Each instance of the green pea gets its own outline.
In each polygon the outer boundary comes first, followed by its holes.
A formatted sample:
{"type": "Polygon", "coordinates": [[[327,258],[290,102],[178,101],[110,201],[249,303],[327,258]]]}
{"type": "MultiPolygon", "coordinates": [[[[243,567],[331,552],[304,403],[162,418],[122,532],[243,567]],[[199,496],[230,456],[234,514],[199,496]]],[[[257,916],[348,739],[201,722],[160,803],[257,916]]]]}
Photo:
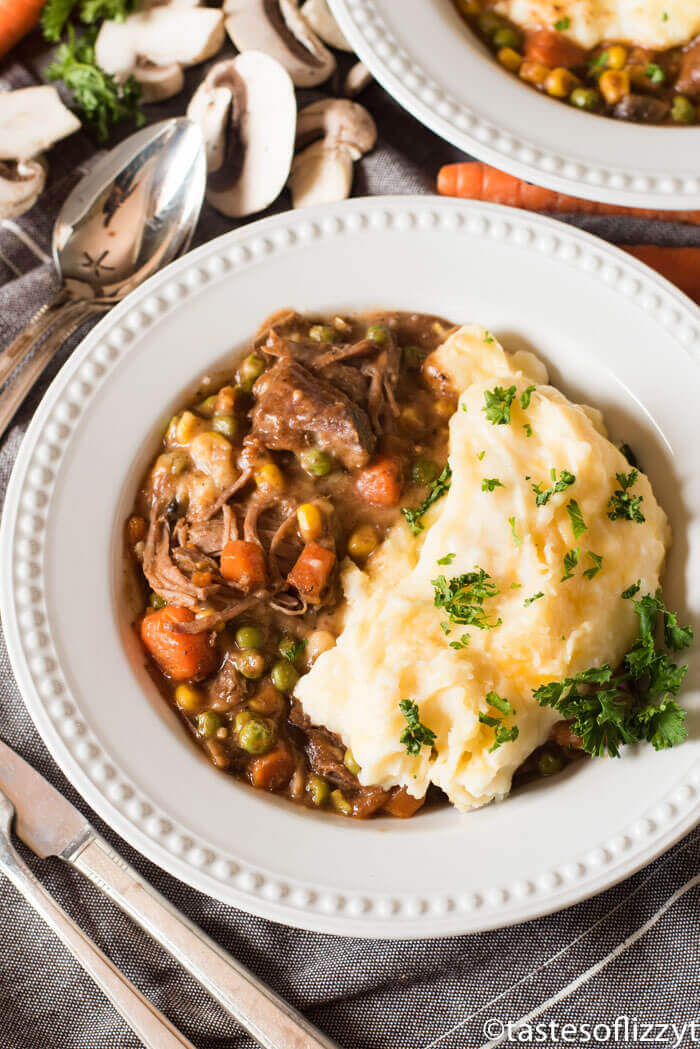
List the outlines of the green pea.
{"type": "Polygon", "coordinates": [[[671,117],[674,122],[686,124],[691,124],[695,122],[697,115],[696,108],[690,100],[682,95],[677,95],[673,100],[671,107],[671,117]]]}
{"type": "Polygon", "coordinates": [[[267,721],[251,718],[241,727],[237,734],[240,747],[247,752],[256,755],[264,753],[272,747],[275,741],[276,734],[273,726],[267,721]]]}
{"type": "Polygon", "coordinates": [[[425,486],[429,484],[437,477],[439,470],[438,465],[434,460],[428,459],[418,459],[414,461],[411,470],[411,478],[413,482],[418,485],[425,486]]]}
{"type": "Polygon", "coordinates": [[[385,345],[389,340],[390,334],[386,326],[380,324],[376,325],[371,325],[367,330],[366,337],[371,341],[378,345],[385,345]]]}
{"type": "Polygon", "coordinates": [[[235,639],[237,646],[242,650],[246,650],[259,649],[263,644],[263,636],[262,632],[258,627],[251,625],[243,625],[236,630],[235,639]]]}
{"type": "Polygon", "coordinates": [[[250,391],[256,379],[260,377],[264,371],[266,366],[265,361],[257,354],[254,353],[247,356],[242,362],[238,371],[238,381],[240,386],[246,391],[250,391]]]}
{"type": "Polygon", "coordinates": [[[330,455],[316,448],[308,448],[301,452],[299,458],[303,470],[313,476],[319,477],[327,475],[331,470],[333,466],[333,460],[330,455]]]}
{"type": "Polygon", "coordinates": [[[330,793],[330,802],[334,809],[346,816],[352,815],[352,805],[338,788],[330,793]]]}
{"type": "Polygon", "coordinates": [[[219,414],[214,416],[212,420],[212,429],[230,439],[234,439],[237,431],[237,425],[236,418],[232,415],[219,414]]]}
{"type": "Polygon", "coordinates": [[[245,709],[238,712],[235,717],[234,726],[236,734],[240,732],[245,724],[246,724],[254,717],[250,711],[250,710],[245,709]]]}
{"type": "Polygon", "coordinates": [[[569,100],[570,104],[577,108],[587,111],[593,111],[598,107],[600,100],[600,95],[595,89],[591,88],[578,87],[573,90],[569,96],[569,100]]]}
{"type": "Polygon", "coordinates": [[[505,27],[505,23],[503,18],[491,11],[481,13],[477,20],[477,26],[480,33],[487,37],[491,38],[499,30],[505,27]]]}
{"type": "Polygon", "coordinates": [[[330,788],[327,782],[319,776],[312,774],[309,778],[306,784],[306,789],[314,805],[320,807],[326,803],[330,794],[330,788]]]}
{"type": "Polygon", "coordinates": [[[491,39],[494,47],[500,50],[502,48],[510,48],[517,51],[520,47],[521,43],[521,35],[516,29],[509,27],[503,27],[495,31],[491,39]]]}
{"type": "Polygon", "coordinates": [[[292,691],[298,679],[299,675],[295,668],[288,660],[284,659],[274,664],[272,668],[271,675],[272,683],[277,690],[283,693],[288,693],[292,691]]]}
{"type": "Polygon", "coordinates": [[[335,341],[338,334],[334,328],[328,325],[318,324],[312,326],[309,330],[309,337],[315,341],[322,343],[331,343],[335,341]]]}
{"type": "Polygon", "coordinates": [[[560,756],[549,751],[543,751],[539,756],[537,762],[538,771],[544,776],[550,776],[560,771],[564,764],[563,760],[560,756]]]}
{"type": "Polygon", "coordinates": [[[223,726],[222,718],[216,713],[212,711],[209,711],[198,714],[196,721],[197,733],[204,738],[209,738],[215,735],[218,730],[223,726]]]}
{"type": "Polygon", "coordinates": [[[167,601],[155,592],[151,592],[149,600],[150,605],[153,609],[158,610],[163,608],[167,606],[167,601]]]}
{"type": "Polygon", "coordinates": [[[353,775],[357,776],[361,770],[361,767],[356,760],[351,749],[347,748],[345,752],[344,757],[344,765],[353,775]]]}
{"type": "Polygon", "coordinates": [[[248,679],[255,680],[261,677],[265,669],[265,660],[263,655],[255,649],[249,649],[244,651],[237,657],[236,662],[237,668],[242,675],[248,679]]]}

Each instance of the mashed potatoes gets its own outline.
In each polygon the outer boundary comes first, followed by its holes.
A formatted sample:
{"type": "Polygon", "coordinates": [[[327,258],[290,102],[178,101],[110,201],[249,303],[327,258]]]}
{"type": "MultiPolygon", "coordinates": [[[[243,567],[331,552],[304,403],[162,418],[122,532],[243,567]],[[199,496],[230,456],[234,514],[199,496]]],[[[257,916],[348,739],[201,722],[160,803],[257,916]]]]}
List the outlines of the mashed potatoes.
{"type": "Polygon", "coordinates": [[[534,702],[531,692],[541,684],[605,663],[618,664],[637,633],[633,603],[621,599],[621,592],[639,578],[644,593],[656,590],[669,538],[668,523],[642,473],[632,488],[641,498],[645,521],[609,520],[607,508],[619,472],[629,472],[628,462],[607,438],[599,412],[573,404],[548,384],[544,366],[530,354],[508,355],[483,328],[457,330],[433,356],[429,365],[463,391],[450,425],[451,488],[424,517],[425,529],[416,538],[404,522],[397,524],[365,572],[349,562],[344,569],[345,623],[335,648],[321,655],[295,692],[312,721],[340,734],[361,766],[360,783],[403,787],[421,797],[431,782],[442,788],[457,807],[466,811],[507,795],[515,769],[547,738],[558,715],[534,702]],[[480,606],[491,629],[456,625],[434,603],[436,579],[443,574],[446,580],[483,568],[499,591],[480,606]],[[418,705],[421,723],[435,733],[435,743],[412,755],[399,740],[408,723],[398,704],[405,698],[418,705]],[[485,393],[516,386],[508,423],[495,424],[485,414],[485,393]],[[478,715],[518,729],[517,737],[493,749],[496,729],[478,715]],[[486,699],[491,691],[509,702],[515,713],[505,715],[486,699]],[[534,485],[543,494],[571,475],[576,479],[538,501],[534,485]]]}
{"type": "Polygon", "coordinates": [[[616,40],[655,50],[662,50],[687,43],[700,32],[700,5],[697,0],[498,0],[494,9],[526,29],[549,27],[568,19],[570,23],[564,32],[566,36],[586,49],[592,48],[605,41],[616,40]]]}

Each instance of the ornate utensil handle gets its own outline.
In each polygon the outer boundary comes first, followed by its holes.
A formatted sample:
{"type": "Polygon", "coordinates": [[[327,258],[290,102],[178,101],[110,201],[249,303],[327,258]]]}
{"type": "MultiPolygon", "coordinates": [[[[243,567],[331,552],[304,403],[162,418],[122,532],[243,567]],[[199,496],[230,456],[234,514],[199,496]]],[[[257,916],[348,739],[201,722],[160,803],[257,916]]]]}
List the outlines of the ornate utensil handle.
{"type": "Polygon", "coordinates": [[[60,939],[69,951],[102,991],[147,1049],[194,1049],[193,1045],[178,1031],[156,1007],[152,1005],[81,930],[37,880],[19,857],[6,837],[0,835],[0,868],[60,939]]]}
{"type": "Polygon", "coordinates": [[[62,855],[87,876],[175,958],[265,1049],[340,1049],[337,1045],[315,1028],[301,1015],[187,919],[136,872],[101,838],[93,833],[62,855]]]}

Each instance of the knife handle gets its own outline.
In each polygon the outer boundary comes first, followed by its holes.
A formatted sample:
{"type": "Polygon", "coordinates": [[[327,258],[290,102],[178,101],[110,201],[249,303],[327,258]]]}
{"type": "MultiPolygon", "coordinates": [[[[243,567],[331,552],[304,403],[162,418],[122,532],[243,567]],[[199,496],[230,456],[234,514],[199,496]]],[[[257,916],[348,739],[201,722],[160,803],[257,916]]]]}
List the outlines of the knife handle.
{"type": "Polygon", "coordinates": [[[310,1024],[305,1018],[258,979],[185,917],[134,870],[100,837],[93,833],[81,847],[63,855],[172,955],[265,1049],[340,1049],[337,1045],[310,1024]]]}
{"type": "Polygon", "coordinates": [[[194,1049],[193,1044],[183,1036],[154,1005],[149,1002],[127,978],[98,948],[44,888],[27,867],[4,836],[0,836],[0,868],[58,937],[107,998],[147,1049],[194,1049]]]}

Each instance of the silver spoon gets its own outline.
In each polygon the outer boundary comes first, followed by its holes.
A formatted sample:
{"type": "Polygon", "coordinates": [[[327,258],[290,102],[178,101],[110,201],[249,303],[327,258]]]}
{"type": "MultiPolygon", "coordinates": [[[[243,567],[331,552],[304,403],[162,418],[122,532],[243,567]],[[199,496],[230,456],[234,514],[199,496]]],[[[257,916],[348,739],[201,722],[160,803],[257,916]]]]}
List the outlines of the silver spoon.
{"type": "Polygon", "coordinates": [[[67,198],[56,221],[52,241],[53,259],[62,281],[59,290],[0,355],[0,386],[5,382],[41,340],[45,339],[31,360],[0,395],[0,437],[33,384],[69,334],[91,314],[108,309],[155,272],[188,249],[200,212],[206,184],[206,164],[204,146],[199,127],[187,118],[174,118],[157,123],[129,137],[98,161],[67,198]]]}

